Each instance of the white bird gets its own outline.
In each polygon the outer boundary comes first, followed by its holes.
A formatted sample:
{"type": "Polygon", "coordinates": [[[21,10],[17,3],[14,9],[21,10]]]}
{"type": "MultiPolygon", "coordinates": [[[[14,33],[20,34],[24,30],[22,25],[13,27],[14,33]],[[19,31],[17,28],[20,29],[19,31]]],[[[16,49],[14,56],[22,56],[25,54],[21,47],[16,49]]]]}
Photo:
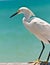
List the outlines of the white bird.
{"type": "MultiPolygon", "coordinates": [[[[50,44],[50,24],[43,20],[35,16],[35,15],[31,10],[26,7],[23,7],[19,8],[19,9],[16,13],[9,17],[11,18],[17,14],[19,14],[23,13],[24,14],[23,21],[24,26],[32,33],[40,40],[43,46],[42,50],[38,58],[38,62],[40,59],[42,54],[45,47],[44,43],[49,44],[50,44]]],[[[47,59],[47,63],[48,62],[50,55],[50,51],[47,59]]]]}

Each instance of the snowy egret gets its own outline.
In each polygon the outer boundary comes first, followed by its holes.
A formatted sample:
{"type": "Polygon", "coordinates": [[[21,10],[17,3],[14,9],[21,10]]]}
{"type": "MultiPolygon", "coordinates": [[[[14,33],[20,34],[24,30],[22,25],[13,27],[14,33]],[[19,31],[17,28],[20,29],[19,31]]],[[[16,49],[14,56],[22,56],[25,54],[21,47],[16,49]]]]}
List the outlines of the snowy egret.
{"type": "MultiPolygon", "coordinates": [[[[31,10],[26,7],[23,7],[19,8],[19,9],[16,13],[9,17],[11,18],[17,14],[19,14],[23,13],[24,14],[23,21],[24,26],[37,37],[41,42],[43,47],[40,54],[38,58],[38,62],[40,59],[42,54],[45,47],[44,43],[49,44],[50,44],[50,24],[49,24],[45,21],[35,16],[35,15],[31,10]]],[[[50,55],[50,51],[47,59],[47,63],[48,62],[50,55]]]]}

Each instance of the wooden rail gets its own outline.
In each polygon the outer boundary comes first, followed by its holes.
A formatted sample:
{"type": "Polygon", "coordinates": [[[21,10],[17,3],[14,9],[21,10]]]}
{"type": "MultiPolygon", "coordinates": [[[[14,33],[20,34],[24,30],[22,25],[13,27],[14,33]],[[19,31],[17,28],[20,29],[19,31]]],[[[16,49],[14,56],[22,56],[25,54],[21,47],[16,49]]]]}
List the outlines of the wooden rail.
{"type": "MultiPolygon", "coordinates": [[[[47,63],[45,62],[36,62],[38,63],[33,62],[23,63],[15,62],[17,63],[0,63],[0,65],[47,65],[47,63]]],[[[48,62],[48,65],[50,65],[50,62],[48,62]]]]}

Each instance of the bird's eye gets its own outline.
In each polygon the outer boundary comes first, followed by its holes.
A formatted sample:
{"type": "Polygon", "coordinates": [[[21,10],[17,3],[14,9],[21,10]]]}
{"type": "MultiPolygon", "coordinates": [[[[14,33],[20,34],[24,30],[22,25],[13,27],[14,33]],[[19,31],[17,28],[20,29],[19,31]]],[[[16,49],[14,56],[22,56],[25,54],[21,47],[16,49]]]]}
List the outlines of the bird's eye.
{"type": "Polygon", "coordinates": [[[20,10],[18,10],[18,13],[20,13],[20,10]]]}

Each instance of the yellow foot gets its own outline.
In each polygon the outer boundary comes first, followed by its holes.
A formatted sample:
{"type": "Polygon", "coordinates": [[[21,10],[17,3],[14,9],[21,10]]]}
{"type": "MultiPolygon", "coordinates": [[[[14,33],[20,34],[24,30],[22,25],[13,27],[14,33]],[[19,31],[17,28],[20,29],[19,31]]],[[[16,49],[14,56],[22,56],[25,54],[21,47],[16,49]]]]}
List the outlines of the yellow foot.
{"type": "Polygon", "coordinates": [[[35,61],[33,65],[36,65],[38,63],[39,64],[41,62],[39,58],[38,60],[35,61]]]}

